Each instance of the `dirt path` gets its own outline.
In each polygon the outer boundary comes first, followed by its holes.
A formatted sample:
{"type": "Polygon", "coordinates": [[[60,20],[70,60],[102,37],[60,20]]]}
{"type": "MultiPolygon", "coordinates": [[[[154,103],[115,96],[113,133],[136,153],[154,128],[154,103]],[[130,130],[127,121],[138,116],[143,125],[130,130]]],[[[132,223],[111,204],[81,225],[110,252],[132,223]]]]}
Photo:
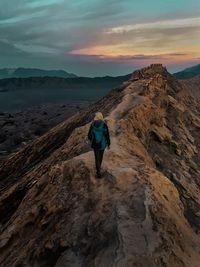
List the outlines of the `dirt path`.
{"type": "Polygon", "coordinates": [[[132,266],[133,261],[137,261],[135,255],[138,255],[138,258],[142,259],[141,263],[145,265],[148,261],[148,266],[153,266],[149,252],[149,238],[152,234],[150,229],[146,225],[146,221],[149,220],[148,202],[147,197],[148,187],[145,177],[149,170],[145,170],[144,165],[139,159],[129,154],[126,148],[121,145],[117,136],[117,132],[120,126],[120,116],[128,111],[142,101],[142,97],[138,95],[139,91],[130,94],[130,90],[134,88],[127,88],[123,101],[110,114],[106,119],[108,123],[111,137],[111,149],[105,151],[102,167],[104,175],[102,179],[97,179],[95,176],[94,158],[93,151],[78,156],[77,159],[82,160],[90,171],[90,178],[93,185],[93,191],[101,201],[98,207],[98,211],[103,214],[106,207],[112,210],[113,215],[117,230],[117,241],[113,250],[115,253],[96,266],[132,266]]]}

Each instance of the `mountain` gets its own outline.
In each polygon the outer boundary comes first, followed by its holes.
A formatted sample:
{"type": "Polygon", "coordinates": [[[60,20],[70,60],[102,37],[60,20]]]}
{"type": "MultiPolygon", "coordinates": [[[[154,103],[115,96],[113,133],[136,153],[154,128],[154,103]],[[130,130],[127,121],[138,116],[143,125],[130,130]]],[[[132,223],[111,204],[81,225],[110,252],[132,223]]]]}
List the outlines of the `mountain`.
{"type": "Polygon", "coordinates": [[[0,112],[14,112],[23,110],[32,107],[40,105],[49,104],[70,104],[73,102],[92,101],[96,101],[108,93],[111,89],[116,87],[120,85],[123,81],[127,80],[130,75],[114,77],[104,77],[88,78],[84,77],[72,78],[48,77],[15,78],[1,79],[0,82],[0,112]]]}
{"type": "Polygon", "coordinates": [[[56,77],[69,78],[73,78],[77,77],[75,74],[69,73],[65,71],[61,70],[46,70],[34,68],[2,68],[4,69],[0,69],[0,79],[7,78],[18,78],[37,77],[47,77],[45,76],[52,77],[56,77]]]}
{"type": "Polygon", "coordinates": [[[187,68],[184,70],[173,74],[176,79],[189,79],[197,75],[200,75],[200,64],[197,65],[192,67],[187,68]]]}
{"type": "Polygon", "coordinates": [[[190,91],[190,92],[195,98],[200,100],[200,75],[198,75],[190,79],[184,80],[182,80],[180,81],[185,88],[190,91]]]}
{"type": "Polygon", "coordinates": [[[26,89],[26,90],[57,89],[84,89],[90,87],[94,87],[98,86],[101,88],[104,86],[108,87],[113,86],[120,85],[118,84],[126,80],[130,77],[130,75],[126,75],[124,76],[110,77],[110,76],[90,78],[88,77],[67,78],[53,77],[40,77],[18,78],[12,78],[0,79],[0,91],[22,90],[26,89]]]}
{"type": "Polygon", "coordinates": [[[0,266],[53,266],[57,267],[70,266],[105,267],[109,266],[172,267],[198,267],[200,260],[200,184],[199,180],[200,168],[200,141],[199,137],[200,121],[200,105],[187,88],[178,81],[161,65],[152,65],[132,73],[130,78],[97,102],[58,125],[16,153],[0,162],[0,190],[0,224],[0,266]],[[94,160],[93,152],[85,141],[90,124],[96,111],[101,111],[105,114],[111,137],[111,149],[105,152],[103,164],[104,174],[102,179],[95,179],[94,160]]]}

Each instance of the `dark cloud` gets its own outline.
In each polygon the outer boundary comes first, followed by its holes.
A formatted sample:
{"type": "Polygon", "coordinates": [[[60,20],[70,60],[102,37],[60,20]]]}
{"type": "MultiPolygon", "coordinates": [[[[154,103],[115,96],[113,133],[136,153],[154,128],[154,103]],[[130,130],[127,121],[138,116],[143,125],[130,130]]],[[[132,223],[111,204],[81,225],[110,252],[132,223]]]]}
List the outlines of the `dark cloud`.
{"type": "Polygon", "coordinates": [[[152,55],[148,55],[138,54],[133,56],[129,55],[120,55],[116,56],[106,57],[103,55],[89,55],[82,57],[86,60],[87,60],[91,62],[93,61],[94,62],[98,60],[98,61],[107,62],[121,62],[125,61],[125,62],[129,61],[133,62],[134,60],[139,61],[154,60],[158,60],[169,59],[172,57],[181,57],[188,56],[188,54],[184,53],[167,53],[165,54],[152,55]]]}
{"type": "Polygon", "coordinates": [[[125,56],[124,55],[116,57],[117,60],[142,60],[140,61],[147,60],[152,60],[157,59],[155,60],[159,59],[160,60],[172,57],[181,57],[189,55],[185,53],[169,53],[167,54],[151,55],[143,55],[125,56]]]}

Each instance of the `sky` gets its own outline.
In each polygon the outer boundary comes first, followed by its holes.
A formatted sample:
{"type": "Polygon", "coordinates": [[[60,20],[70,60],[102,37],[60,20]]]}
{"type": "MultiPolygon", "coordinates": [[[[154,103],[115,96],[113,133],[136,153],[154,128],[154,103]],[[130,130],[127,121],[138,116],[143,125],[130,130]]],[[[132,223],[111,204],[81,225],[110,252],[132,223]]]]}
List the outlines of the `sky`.
{"type": "Polygon", "coordinates": [[[153,63],[162,63],[171,73],[200,63],[200,0],[118,0],[11,0],[0,0],[0,68],[9,67],[26,67],[48,69],[62,69],[80,76],[87,76],[122,75],[130,73],[134,70],[153,63]]]}

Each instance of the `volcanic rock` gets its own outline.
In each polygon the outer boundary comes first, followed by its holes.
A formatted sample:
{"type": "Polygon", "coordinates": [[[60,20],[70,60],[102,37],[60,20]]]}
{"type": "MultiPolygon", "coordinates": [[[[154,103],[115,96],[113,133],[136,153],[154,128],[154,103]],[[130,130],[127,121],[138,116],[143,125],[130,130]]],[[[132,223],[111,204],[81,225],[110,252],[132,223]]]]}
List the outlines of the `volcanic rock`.
{"type": "Polygon", "coordinates": [[[161,65],[151,65],[132,74],[131,78],[120,87],[113,90],[105,97],[82,112],[77,113],[13,155],[0,163],[0,186],[1,190],[0,203],[1,224],[0,249],[0,266],[40,266],[73,267],[77,266],[94,267],[120,266],[157,267],[198,267],[200,260],[200,180],[200,143],[199,139],[200,123],[200,105],[187,88],[178,81],[161,65]],[[95,179],[94,155],[86,141],[87,133],[95,111],[103,111],[111,134],[111,149],[105,152],[103,164],[103,179],[95,179]]]}

